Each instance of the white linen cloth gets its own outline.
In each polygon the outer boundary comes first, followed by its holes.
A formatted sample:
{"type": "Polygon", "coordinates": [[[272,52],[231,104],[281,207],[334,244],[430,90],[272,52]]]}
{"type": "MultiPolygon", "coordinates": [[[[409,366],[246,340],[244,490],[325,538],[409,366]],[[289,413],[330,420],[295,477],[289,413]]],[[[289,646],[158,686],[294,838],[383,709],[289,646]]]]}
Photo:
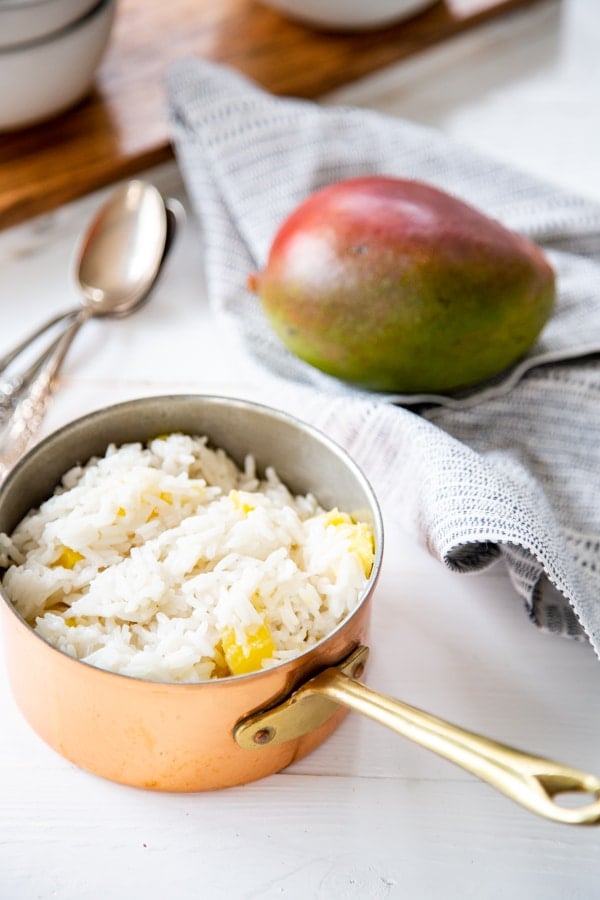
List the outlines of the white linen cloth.
{"type": "Polygon", "coordinates": [[[269,402],[314,423],[344,446],[362,467],[386,507],[404,509],[430,551],[454,571],[479,571],[502,556],[534,623],[551,632],[589,640],[598,656],[600,651],[600,207],[488,159],[430,129],[374,112],[274,97],[230,69],[196,59],[184,59],[170,69],[167,88],[174,146],[186,187],[201,224],[208,295],[214,309],[265,386],[269,402]],[[275,231],[296,205],[321,186],[348,177],[378,173],[426,181],[452,193],[541,244],[558,274],[559,297],[555,313],[525,360],[489,384],[455,396],[393,396],[354,389],[297,360],[278,342],[246,284],[248,274],[264,266],[275,231]]]}

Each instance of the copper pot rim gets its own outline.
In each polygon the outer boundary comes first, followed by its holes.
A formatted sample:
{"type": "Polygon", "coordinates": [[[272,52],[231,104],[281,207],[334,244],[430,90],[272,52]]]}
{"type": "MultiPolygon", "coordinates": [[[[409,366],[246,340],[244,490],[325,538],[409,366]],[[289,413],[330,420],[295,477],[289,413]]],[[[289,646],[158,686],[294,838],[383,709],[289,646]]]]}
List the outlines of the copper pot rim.
{"type": "MultiPolygon", "coordinates": [[[[95,409],[64,424],[51,432],[25,454],[16,464],[0,486],[0,509],[6,494],[22,469],[38,456],[45,455],[55,442],[83,428],[88,428],[108,414],[122,410],[138,410],[157,402],[171,403],[175,398],[178,402],[195,401],[224,404],[234,409],[242,408],[252,410],[293,425],[301,431],[310,434],[340,457],[361,485],[369,501],[369,512],[372,516],[375,542],[375,553],[372,570],[354,609],[320,640],[294,656],[263,669],[239,675],[232,675],[196,682],[175,682],[149,679],[104,669],[72,656],[54,645],[38,634],[17,609],[4,590],[0,569],[0,598],[9,613],[46,650],[56,654],[76,667],[83,665],[102,678],[121,679],[139,684],[191,693],[203,688],[257,682],[275,671],[282,676],[290,675],[314,658],[320,660],[329,642],[333,642],[342,631],[351,628],[352,622],[372,596],[380,575],[383,555],[384,533],[382,514],[376,495],[365,473],[342,446],[320,429],[285,411],[267,404],[225,395],[196,393],[198,394],[159,394],[124,401],[95,409]]],[[[106,447],[115,442],[108,438],[106,447]]]]}

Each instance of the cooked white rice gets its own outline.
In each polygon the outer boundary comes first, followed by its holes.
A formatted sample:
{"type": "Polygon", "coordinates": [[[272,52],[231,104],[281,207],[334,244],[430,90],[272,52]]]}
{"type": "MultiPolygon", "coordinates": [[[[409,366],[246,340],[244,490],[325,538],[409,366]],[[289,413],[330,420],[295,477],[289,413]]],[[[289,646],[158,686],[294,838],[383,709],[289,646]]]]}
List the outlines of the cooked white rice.
{"type": "Polygon", "coordinates": [[[206,438],[172,434],[148,444],[111,445],[104,456],[69,471],[55,494],[19,524],[11,536],[0,534],[0,566],[6,569],[2,582],[8,597],[40,636],[69,655],[106,670],[155,681],[194,682],[267,667],[297,655],[330,633],[357,605],[372,564],[373,538],[368,527],[335,510],[326,513],[311,495],[294,497],[271,468],[260,481],[250,456],[242,472],[222,450],[209,448],[206,438]]]}

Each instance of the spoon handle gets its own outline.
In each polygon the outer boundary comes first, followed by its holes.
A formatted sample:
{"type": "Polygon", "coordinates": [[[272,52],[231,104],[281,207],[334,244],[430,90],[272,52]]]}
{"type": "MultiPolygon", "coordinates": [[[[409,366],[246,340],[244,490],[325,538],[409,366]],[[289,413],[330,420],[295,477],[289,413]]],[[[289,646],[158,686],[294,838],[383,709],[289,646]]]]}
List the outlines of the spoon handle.
{"type": "Polygon", "coordinates": [[[8,472],[34,441],[44,417],[55,379],[66,354],[77,332],[87,317],[80,313],[32,364],[24,375],[13,381],[0,398],[0,484],[4,479],[8,472]]]}
{"type": "Polygon", "coordinates": [[[2,376],[13,361],[32,345],[37,340],[46,332],[60,323],[74,318],[79,313],[80,309],[71,309],[71,310],[58,314],[48,320],[34,331],[28,335],[9,351],[4,356],[0,357],[0,376],[2,376]]]}

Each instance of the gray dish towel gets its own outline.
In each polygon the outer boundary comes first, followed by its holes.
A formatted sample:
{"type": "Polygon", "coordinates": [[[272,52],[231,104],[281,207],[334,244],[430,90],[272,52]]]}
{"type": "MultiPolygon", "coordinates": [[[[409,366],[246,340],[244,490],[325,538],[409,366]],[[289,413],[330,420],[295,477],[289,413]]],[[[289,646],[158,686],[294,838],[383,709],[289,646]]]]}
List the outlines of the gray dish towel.
{"type": "Polygon", "coordinates": [[[431,552],[456,572],[478,571],[503,556],[513,583],[536,625],[555,633],[588,639],[600,656],[600,207],[476,154],[432,130],[374,112],[273,97],[232,70],[192,58],[172,66],[167,85],[173,139],[184,182],[201,225],[208,297],[237,349],[267,389],[268,401],[312,422],[342,444],[365,470],[386,508],[403,508],[431,552]],[[456,195],[541,244],[558,273],[559,299],[555,314],[525,360],[494,382],[459,396],[395,397],[357,390],[320,373],[290,355],[273,334],[245,283],[249,273],[263,267],[276,229],[296,205],[321,186],[348,177],[377,172],[426,181],[456,195]]]}

